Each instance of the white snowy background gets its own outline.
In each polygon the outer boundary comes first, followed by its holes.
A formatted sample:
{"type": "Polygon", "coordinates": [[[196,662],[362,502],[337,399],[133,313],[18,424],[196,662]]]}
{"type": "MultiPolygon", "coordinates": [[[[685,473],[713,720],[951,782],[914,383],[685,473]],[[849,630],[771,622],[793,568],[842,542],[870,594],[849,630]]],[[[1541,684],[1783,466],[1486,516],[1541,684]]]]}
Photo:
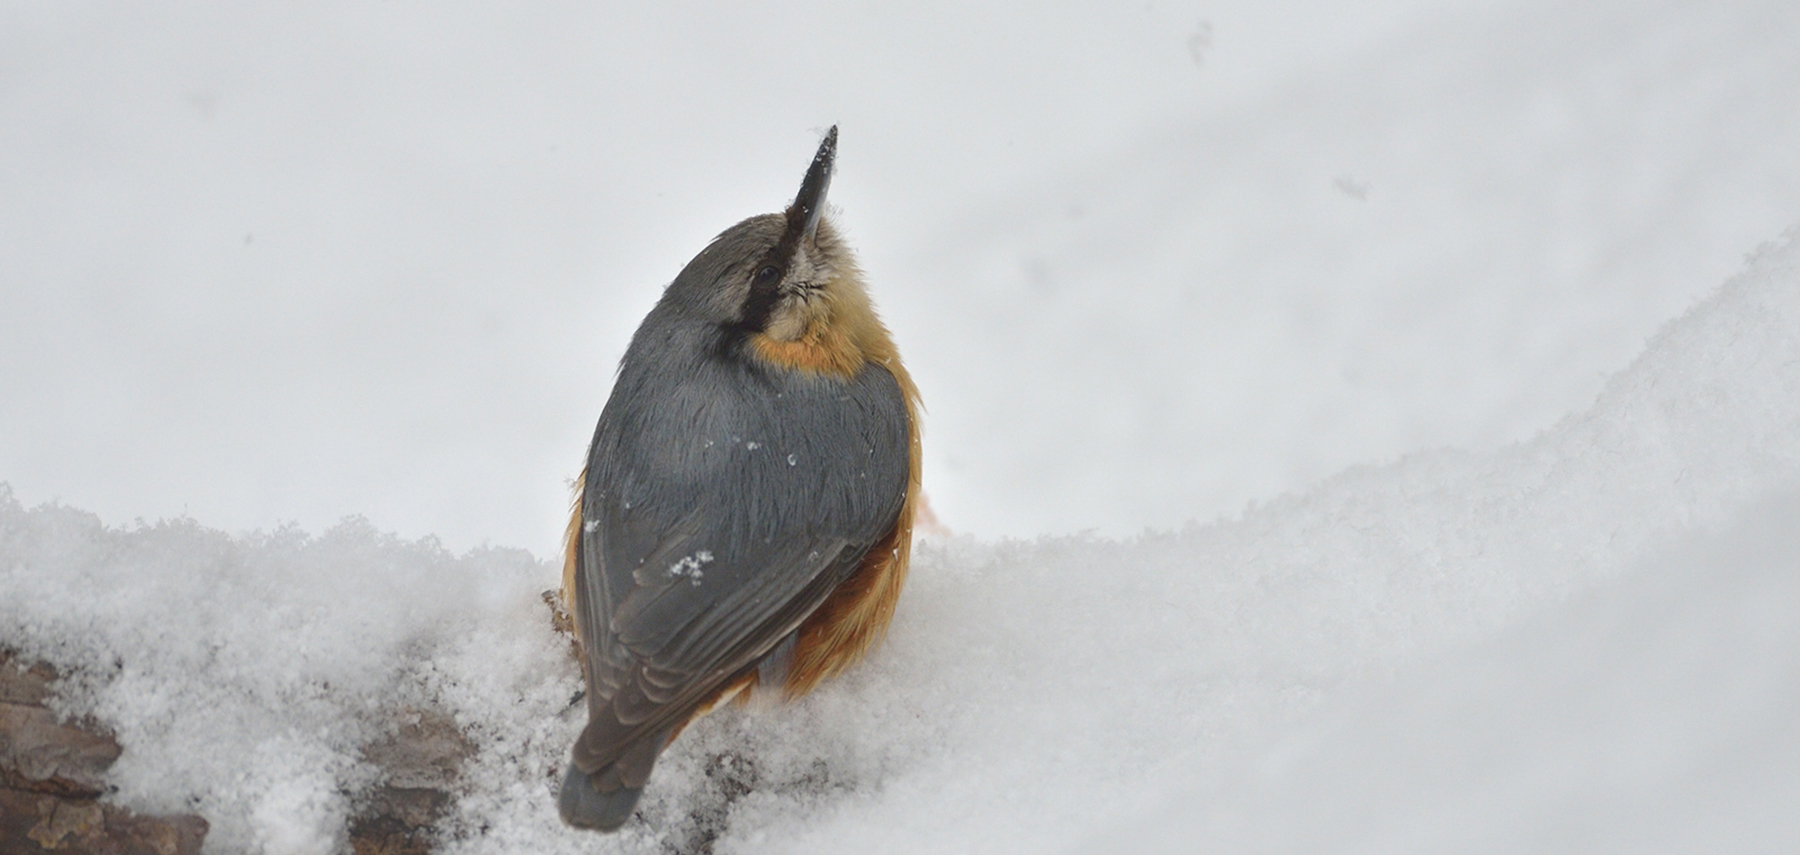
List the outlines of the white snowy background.
{"type": "Polygon", "coordinates": [[[1800,5],[1497,0],[1456,6],[1399,0],[1363,8],[1287,2],[632,8],[576,4],[0,4],[0,483],[0,642],[68,669],[61,704],[115,726],[127,750],[114,771],[122,804],[208,816],[210,852],[331,853],[371,773],[359,750],[392,726],[379,710],[405,703],[449,712],[479,747],[444,835],[455,852],[1794,851],[1800,848],[1800,128],[1800,5]],[[568,489],[629,332],[679,266],[722,227],[787,203],[824,125],[844,134],[833,198],[928,404],[926,490],[951,535],[925,537],[890,640],[865,666],[795,708],[723,712],[694,727],[664,756],[637,822],[613,838],[574,833],[555,821],[552,779],[577,728],[577,675],[543,610],[568,489]]]}

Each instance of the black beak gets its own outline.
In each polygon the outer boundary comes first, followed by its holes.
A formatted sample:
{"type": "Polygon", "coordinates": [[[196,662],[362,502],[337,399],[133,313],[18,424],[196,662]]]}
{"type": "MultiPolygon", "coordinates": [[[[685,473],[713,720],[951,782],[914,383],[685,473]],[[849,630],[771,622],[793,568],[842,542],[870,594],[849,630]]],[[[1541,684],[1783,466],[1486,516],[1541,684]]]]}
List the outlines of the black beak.
{"type": "Polygon", "coordinates": [[[797,228],[802,238],[808,242],[812,241],[823,209],[834,166],[838,129],[834,124],[827,133],[808,170],[796,199],[787,212],[790,234],[797,228]]]}

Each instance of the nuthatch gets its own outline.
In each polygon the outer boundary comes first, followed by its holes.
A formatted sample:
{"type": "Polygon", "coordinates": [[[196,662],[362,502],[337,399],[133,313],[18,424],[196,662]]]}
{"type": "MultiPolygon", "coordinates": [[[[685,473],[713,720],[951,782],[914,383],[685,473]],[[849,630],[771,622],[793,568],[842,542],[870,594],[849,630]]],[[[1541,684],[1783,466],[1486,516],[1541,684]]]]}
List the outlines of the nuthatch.
{"type": "Polygon", "coordinates": [[[558,799],[563,820],[574,826],[613,831],[629,818],[659,754],[690,721],[748,689],[797,698],[860,659],[887,629],[906,573],[921,476],[917,392],[870,300],[854,256],[822,211],[835,160],[837,130],[834,125],[817,151],[796,198],[784,213],[750,217],[720,234],[678,274],[632,338],[592,441],[569,529],[563,594],[575,618],[587,688],[588,723],[575,744],[558,799]]]}

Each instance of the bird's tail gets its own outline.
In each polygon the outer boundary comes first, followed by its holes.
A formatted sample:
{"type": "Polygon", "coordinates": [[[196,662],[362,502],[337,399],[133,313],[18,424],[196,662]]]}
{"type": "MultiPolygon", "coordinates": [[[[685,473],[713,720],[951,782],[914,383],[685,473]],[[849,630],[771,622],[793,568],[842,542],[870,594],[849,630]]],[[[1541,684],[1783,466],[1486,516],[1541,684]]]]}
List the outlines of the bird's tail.
{"type": "Polygon", "coordinates": [[[610,768],[594,776],[583,772],[572,762],[568,767],[559,793],[559,807],[562,819],[571,826],[609,832],[617,829],[631,816],[642,792],[642,787],[617,786],[609,792],[602,792],[594,779],[610,772],[610,768]]]}

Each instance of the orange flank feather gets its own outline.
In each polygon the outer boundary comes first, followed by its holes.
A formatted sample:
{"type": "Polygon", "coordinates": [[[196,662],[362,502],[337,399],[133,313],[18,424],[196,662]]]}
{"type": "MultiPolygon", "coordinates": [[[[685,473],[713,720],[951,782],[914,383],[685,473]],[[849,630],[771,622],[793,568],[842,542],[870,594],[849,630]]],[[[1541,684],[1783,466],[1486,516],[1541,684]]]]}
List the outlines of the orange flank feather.
{"type": "Polygon", "coordinates": [[[794,700],[810,692],[819,682],[835,676],[864,657],[885,634],[893,616],[907,573],[918,482],[917,454],[915,450],[908,495],[894,529],[872,547],[855,573],[838,587],[801,626],[784,688],[785,696],[794,700]]]}
{"type": "MultiPolygon", "coordinates": [[[[582,523],[582,501],[586,475],[585,466],[574,483],[571,517],[565,532],[565,561],[560,594],[564,610],[572,617],[576,612],[576,574],[582,523]]],[[[585,657],[578,631],[575,639],[578,655],[585,657]]]]}

